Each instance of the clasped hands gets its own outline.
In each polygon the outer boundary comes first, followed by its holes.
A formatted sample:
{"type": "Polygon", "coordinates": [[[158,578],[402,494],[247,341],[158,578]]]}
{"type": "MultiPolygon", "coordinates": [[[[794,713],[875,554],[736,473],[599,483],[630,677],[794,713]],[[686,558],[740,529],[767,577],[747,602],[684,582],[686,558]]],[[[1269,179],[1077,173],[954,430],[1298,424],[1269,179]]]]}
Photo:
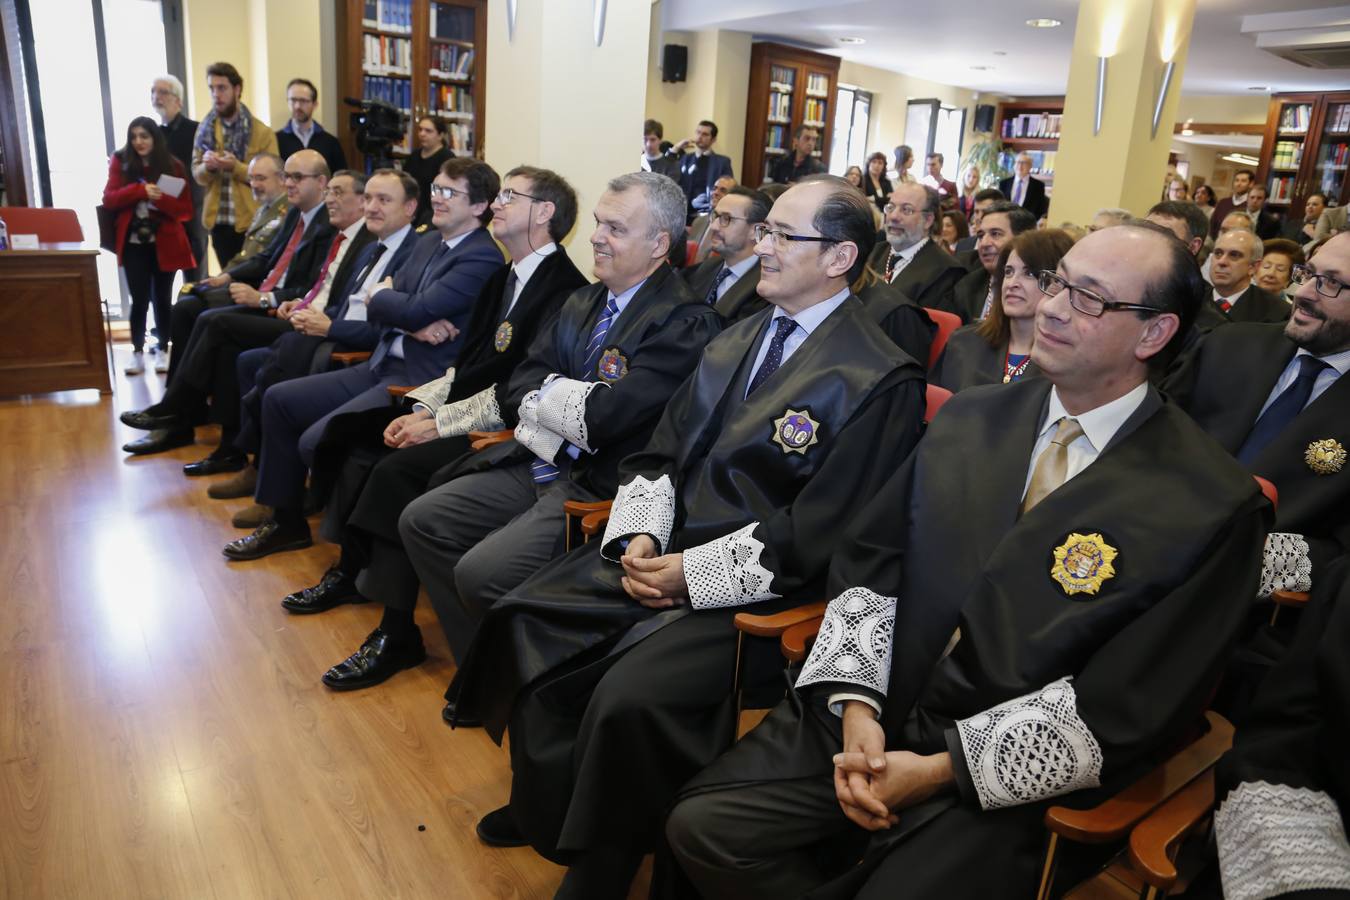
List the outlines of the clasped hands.
{"type": "Polygon", "coordinates": [[[688,599],[688,588],[684,573],[682,552],[658,556],[655,540],[644,534],[632,538],[620,561],[625,573],[620,581],[626,593],[643,606],[653,609],[665,609],[686,603],[688,599]]]}
{"type": "Polygon", "coordinates": [[[950,753],[942,753],[925,756],[906,751],[885,751],[885,734],[871,707],[859,701],[846,701],[843,717],[843,748],[833,759],[836,796],[845,816],[860,827],[872,832],[887,829],[899,822],[897,811],[921,802],[954,782],[950,753]]]}
{"type": "Polygon", "coordinates": [[[439,437],[435,415],[427,410],[417,410],[393,420],[382,434],[386,445],[395,449],[403,448],[425,443],[439,437]]]}

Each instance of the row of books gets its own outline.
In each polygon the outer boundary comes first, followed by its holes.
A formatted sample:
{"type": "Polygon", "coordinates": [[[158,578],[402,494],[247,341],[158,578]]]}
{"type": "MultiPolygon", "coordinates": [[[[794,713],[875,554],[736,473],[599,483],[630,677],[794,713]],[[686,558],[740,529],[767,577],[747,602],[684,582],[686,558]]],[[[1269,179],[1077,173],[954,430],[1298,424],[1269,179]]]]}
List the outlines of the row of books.
{"type": "Polygon", "coordinates": [[[431,38],[443,38],[471,42],[475,41],[475,27],[474,12],[473,8],[454,6],[433,2],[430,5],[429,25],[431,38]]]}
{"type": "Polygon", "coordinates": [[[474,150],[474,131],[472,122],[463,122],[459,123],[447,123],[447,129],[448,145],[451,150],[460,153],[472,154],[474,150]]]}
{"type": "Polygon", "coordinates": [[[803,110],[803,117],[804,123],[823,123],[825,120],[826,100],[810,98],[805,100],[803,110]]]}
{"type": "Polygon", "coordinates": [[[829,75],[814,73],[808,75],[807,84],[807,93],[816,96],[828,96],[829,86],[829,75]]]}
{"type": "Polygon", "coordinates": [[[401,74],[410,76],[412,69],[412,41],[407,38],[398,38],[365,33],[363,51],[363,72],[374,75],[401,74]]]}
{"type": "Polygon", "coordinates": [[[1276,176],[1271,179],[1268,194],[1268,202],[1281,203],[1288,203],[1293,199],[1295,176],[1276,176]]]}
{"type": "Polygon", "coordinates": [[[1002,139],[1036,138],[1057,139],[1060,135],[1060,131],[1062,115],[1051,113],[1026,113],[1007,117],[1002,121],[1002,139]]]}
{"type": "Polygon", "coordinates": [[[1342,104],[1328,107],[1326,118],[1325,131],[1341,133],[1350,132],[1350,104],[1342,104]]]}
{"type": "MultiPolygon", "coordinates": [[[[1032,174],[1044,176],[1053,176],[1056,164],[1057,152],[1049,150],[1045,151],[1029,151],[1032,163],[1032,174]]],[[[1010,172],[1014,169],[1015,158],[1018,154],[1005,151],[999,155],[999,167],[1010,172]]]]}
{"type": "Polygon", "coordinates": [[[1350,163],[1350,144],[1342,143],[1324,145],[1322,162],[1327,165],[1335,167],[1343,167],[1350,163]]]}
{"type": "Polygon", "coordinates": [[[771,119],[789,119],[791,115],[791,95],[772,91],[769,95],[769,108],[768,117],[771,119]]]}
{"type": "Polygon", "coordinates": [[[363,15],[362,22],[364,26],[388,31],[411,34],[412,30],[412,0],[364,0],[363,15]]]}
{"type": "Polygon", "coordinates": [[[472,76],[475,53],[473,48],[450,44],[432,44],[430,56],[430,65],[432,77],[466,79],[472,76]]]}
{"type": "Polygon", "coordinates": [[[1311,104],[1296,104],[1294,105],[1286,105],[1281,112],[1279,130],[1283,132],[1305,132],[1309,129],[1312,108],[1311,104]]]}
{"type": "Polygon", "coordinates": [[[449,113],[458,113],[473,116],[475,109],[473,96],[470,90],[464,87],[443,84],[431,86],[429,106],[432,111],[439,111],[449,113]]]}
{"type": "Polygon", "coordinates": [[[767,130],[766,147],[769,149],[777,149],[779,150],[788,148],[790,144],[790,127],[785,125],[770,125],[767,130]]]}
{"type": "Polygon", "coordinates": [[[795,84],[796,70],[790,67],[778,66],[771,66],[770,81],[785,85],[790,90],[795,84]]]}
{"type": "Polygon", "coordinates": [[[362,95],[364,99],[380,100],[402,110],[411,112],[412,104],[412,83],[409,79],[367,76],[363,80],[363,88],[362,95]]]}
{"type": "Polygon", "coordinates": [[[1294,169],[1300,166],[1304,149],[1302,141],[1291,141],[1281,140],[1276,143],[1272,154],[1271,165],[1276,168],[1285,168],[1294,169]]]}

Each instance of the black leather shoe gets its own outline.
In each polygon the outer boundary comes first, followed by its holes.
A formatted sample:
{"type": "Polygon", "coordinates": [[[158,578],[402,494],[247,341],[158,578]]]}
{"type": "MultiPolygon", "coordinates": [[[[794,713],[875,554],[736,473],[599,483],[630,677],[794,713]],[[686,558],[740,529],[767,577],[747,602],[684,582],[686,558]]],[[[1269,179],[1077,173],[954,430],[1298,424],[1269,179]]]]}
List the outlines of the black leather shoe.
{"type": "Polygon", "coordinates": [[[527,846],[527,843],[516,824],[509,805],[499,808],[485,815],[476,825],[476,834],[484,844],[494,847],[510,848],[527,846]]]}
{"type": "Polygon", "coordinates": [[[227,544],[222,551],[230,560],[246,561],[258,559],[277,552],[307,548],[313,544],[308,524],[302,520],[298,525],[283,527],[273,519],[269,519],[248,535],[227,544]]]}
{"type": "Polygon", "coordinates": [[[456,701],[447,701],[442,712],[442,719],[453,728],[480,728],[484,726],[481,719],[465,715],[457,715],[456,701]]]}
{"type": "Polygon", "coordinates": [[[287,595],[280,604],[291,613],[306,614],[323,612],[340,605],[351,603],[365,603],[368,599],[360,594],[351,578],[334,565],[327,570],[318,584],[287,595]]]}
{"type": "Polygon", "coordinates": [[[366,639],[356,653],[329,669],[322,677],[323,683],[332,689],[340,691],[361,689],[381,683],[400,671],[418,665],[426,659],[426,653],[419,634],[415,643],[397,643],[381,628],[376,628],[366,639]]]}
{"type": "Polygon", "coordinates": [[[158,453],[184,446],[188,446],[194,443],[194,433],[192,428],[153,429],[146,437],[135,440],[123,445],[123,451],[135,455],[145,455],[158,453]]]}
{"type": "Polygon", "coordinates": [[[245,454],[218,456],[213,454],[201,460],[183,465],[183,470],[185,475],[193,477],[240,471],[246,467],[249,459],[245,454]]]}
{"type": "Polygon", "coordinates": [[[165,415],[155,415],[144,410],[122,412],[119,418],[122,423],[131,427],[143,430],[151,431],[159,429],[175,429],[183,427],[185,423],[179,416],[171,414],[165,415]]]}

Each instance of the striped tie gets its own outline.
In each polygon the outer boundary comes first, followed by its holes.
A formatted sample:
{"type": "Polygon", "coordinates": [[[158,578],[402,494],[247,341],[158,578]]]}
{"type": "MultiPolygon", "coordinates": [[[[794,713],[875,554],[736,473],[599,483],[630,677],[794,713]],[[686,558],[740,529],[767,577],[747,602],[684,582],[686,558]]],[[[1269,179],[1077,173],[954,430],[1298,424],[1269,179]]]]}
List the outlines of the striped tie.
{"type": "MultiPolygon", "coordinates": [[[[615,296],[611,295],[591,334],[587,347],[582,380],[593,381],[597,376],[597,367],[607,333],[619,312],[615,296]]],[[[532,477],[536,484],[543,484],[556,480],[560,474],[557,465],[537,459],[532,464],[532,477]]],[[[565,452],[566,443],[560,452],[565,452]]]]}

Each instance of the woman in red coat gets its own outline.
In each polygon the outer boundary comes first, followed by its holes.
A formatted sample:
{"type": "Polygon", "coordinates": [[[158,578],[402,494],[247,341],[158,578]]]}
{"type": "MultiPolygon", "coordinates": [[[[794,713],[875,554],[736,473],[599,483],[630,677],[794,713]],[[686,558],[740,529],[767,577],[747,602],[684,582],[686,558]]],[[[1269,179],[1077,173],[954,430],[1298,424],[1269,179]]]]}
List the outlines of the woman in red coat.
{"type": "Polygon", "coordinates": [[[184,225],[193,215],[191,193],[184,184],[175,198],[157,184],[162,174],[187,179],[183,165],[170,154],[162,129],[149,117],[137,117],[129,124],[125,146],[112,156],[102,205],[116,214],[116,249],[132,297],[131,328],[134,351],[133,363],[125,372],[132,375],[143,372],[143,355],[147,309],[153,304],[160,339],[161,359],[156,371],[167,371],[173,279],[177,270],[193,268],[195,261],[184,225]]]}

